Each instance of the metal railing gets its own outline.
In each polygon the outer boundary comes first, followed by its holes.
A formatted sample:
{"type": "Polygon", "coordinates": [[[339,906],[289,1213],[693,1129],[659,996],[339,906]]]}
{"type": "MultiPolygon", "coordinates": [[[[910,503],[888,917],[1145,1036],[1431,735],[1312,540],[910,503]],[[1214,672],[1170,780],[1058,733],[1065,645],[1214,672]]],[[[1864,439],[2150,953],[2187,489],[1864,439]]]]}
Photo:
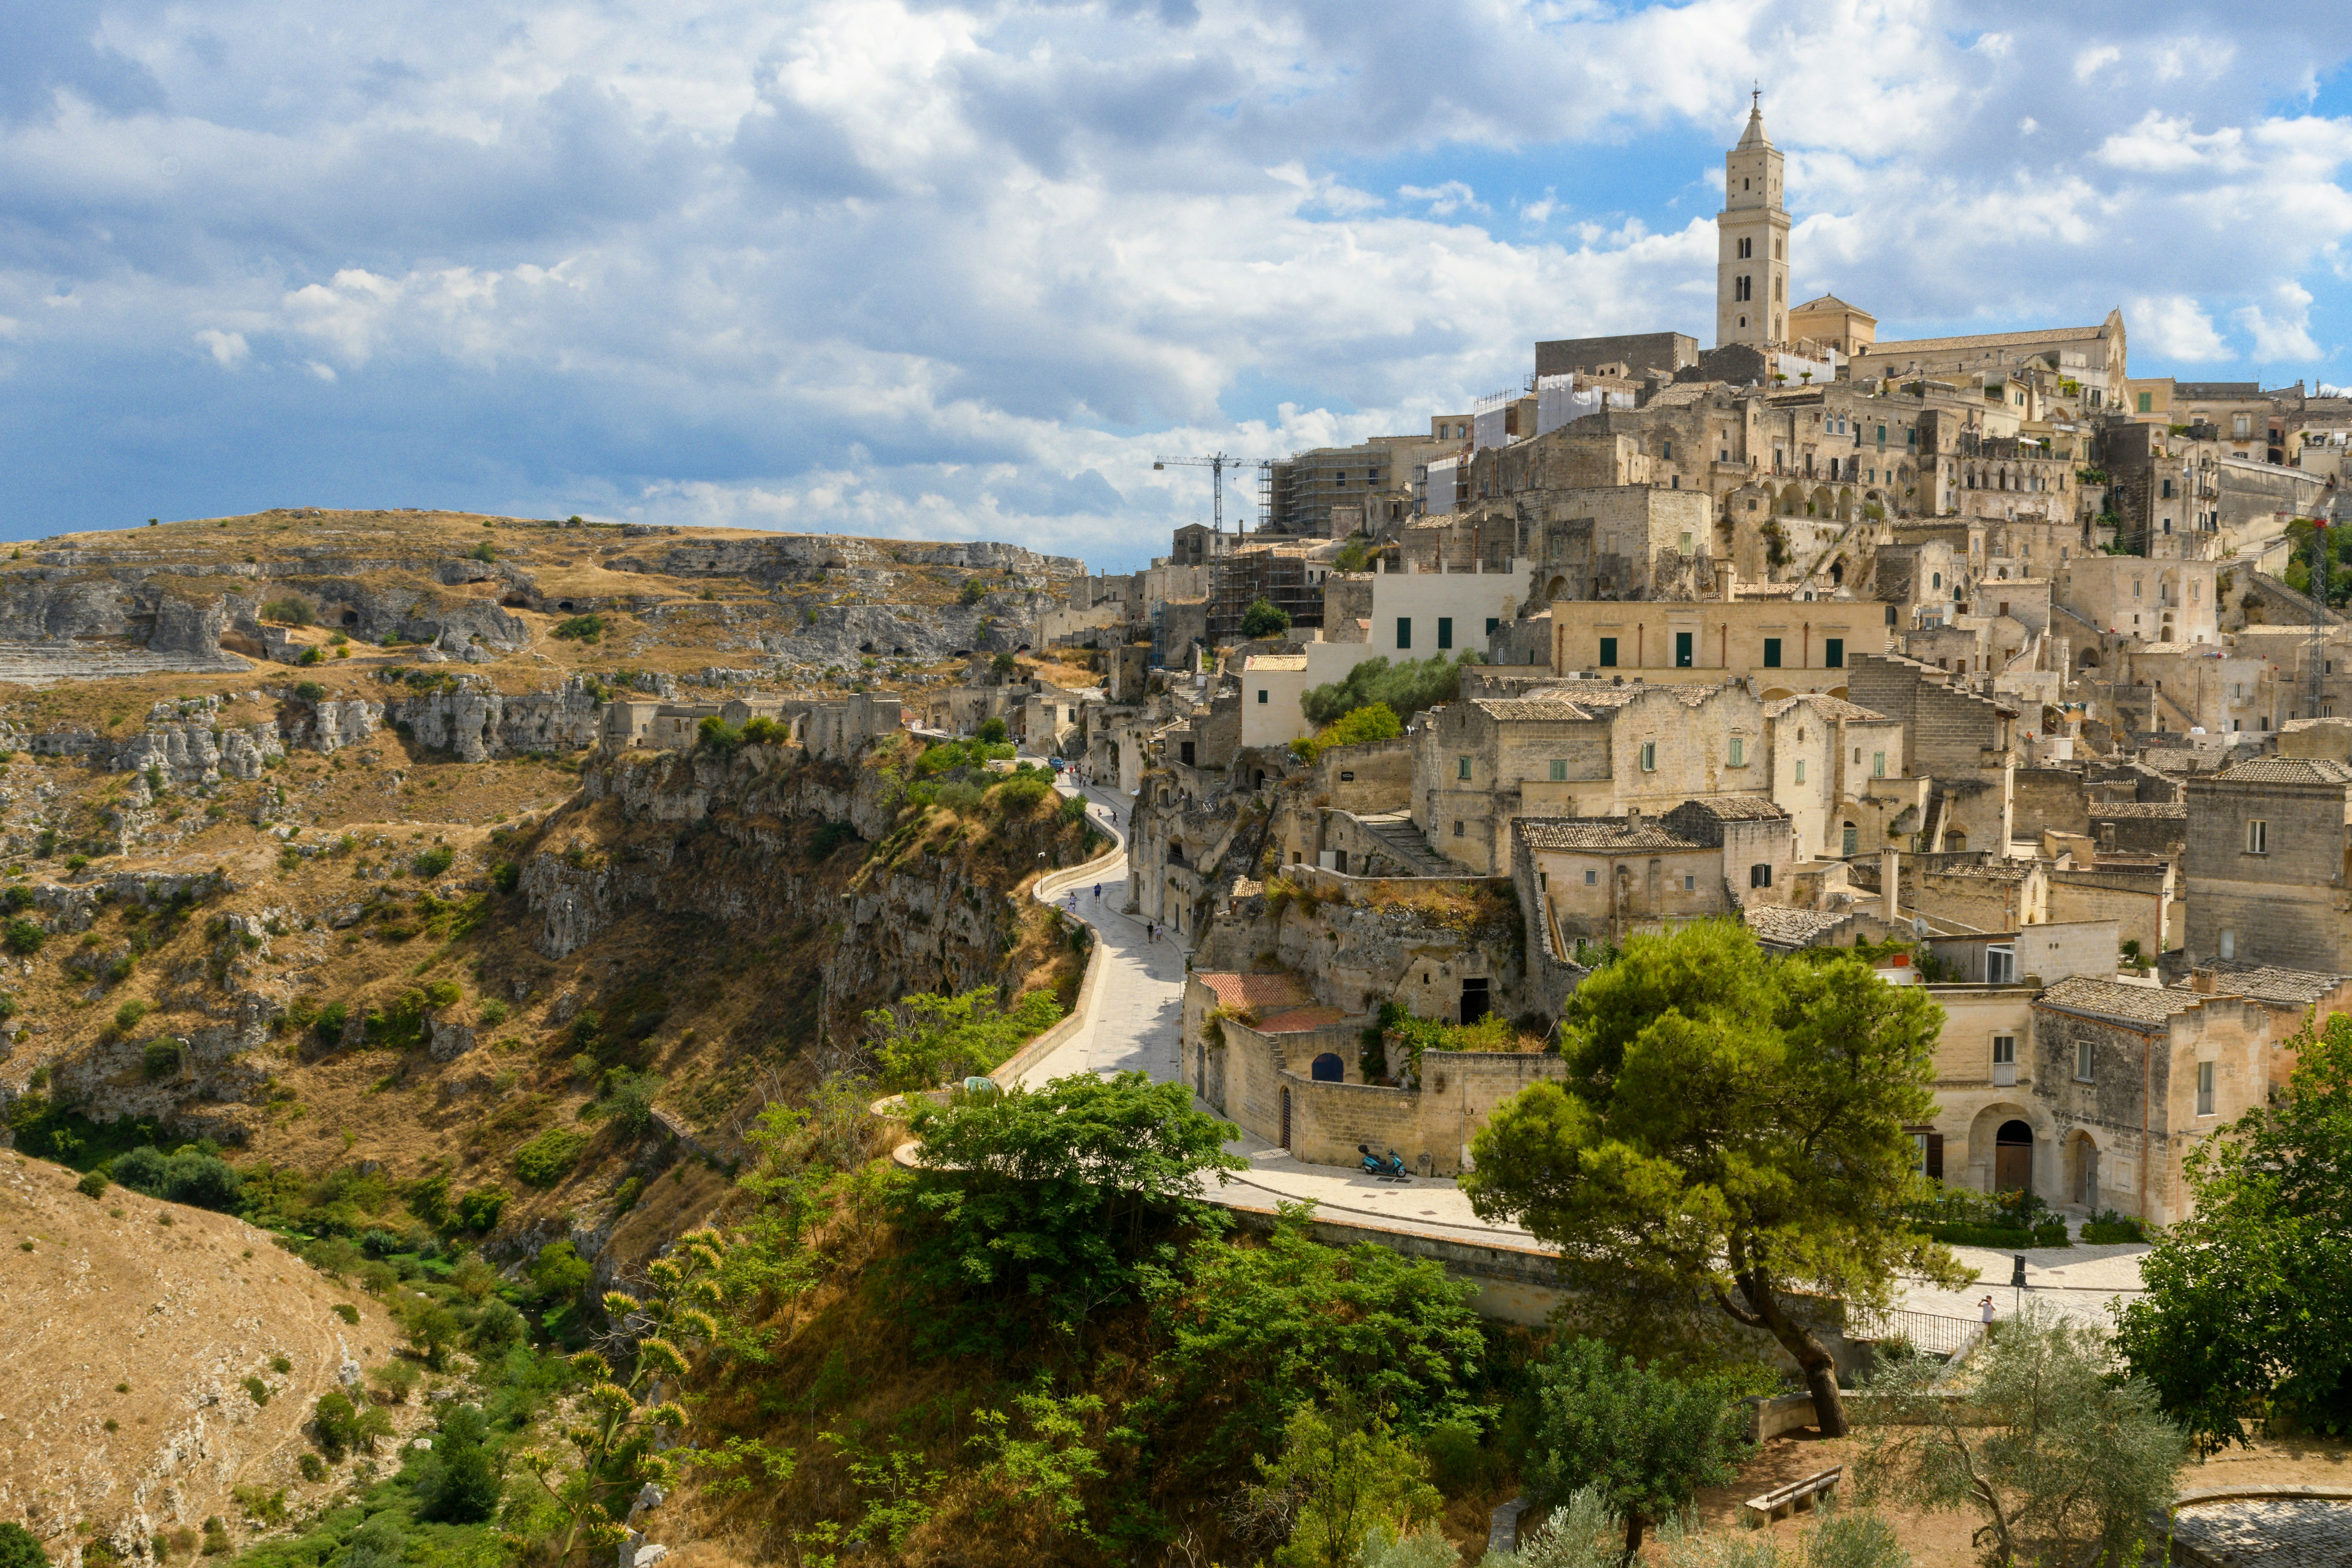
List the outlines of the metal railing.
{"type": "Polygon", "coordinates": [[[1948,1357],[1958,1353],[1982,1333],[1983,1325],[1979,1321],[1898,1310],[1878,1311],[1850,1308],[1844,1332],[1850,1340],[1884,1342],[1899,1339],[1906,1342],[1917,1352],[1948,1357]]]}

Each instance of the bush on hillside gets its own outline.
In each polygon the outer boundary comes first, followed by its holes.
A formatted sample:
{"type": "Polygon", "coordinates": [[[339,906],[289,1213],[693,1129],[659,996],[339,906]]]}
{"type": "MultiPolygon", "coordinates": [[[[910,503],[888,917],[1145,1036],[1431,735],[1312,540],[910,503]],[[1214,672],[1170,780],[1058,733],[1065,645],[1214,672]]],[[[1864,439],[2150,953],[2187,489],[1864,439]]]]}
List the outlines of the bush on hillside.
{"type": "Polygon", "coordinates": [[[1302,761],[1311,763],[1327,748],[1372,742],[1397,738],[1403,733],[1402,725],[1396,713],[1384,703],[1375,703],[1346,712],[1310,737],[1293,740],[1290,750],[1302,761]]]}
{"type": "Polygon", "coordinates": [[[1293,620],[1289,614],[1265,598],[1258,598],[1244,611],[1239,628],[1244,637],[1254,639],[1276,637],[1290,628],[1293,620]]]}
{"type": "Polygon", "coordinates": [[[587,1138],[565,1129],[556,1128],[544,1131],[518,1149],[512,1159],[517,1175],[527,1184],[543,1188],[555,1186],[575,1167],[587,1146],[587,1138]]]}
{"type": "Polygon", "coordinates": [[[7,921],[4,931],[0,931],[0,945],[4,945],[9,953],[17,956],[30,956],[38,953],[47,942],[48,933],[43,927],[29,920],[18,918],[7,921]]]}
{"type": "Polygon", "coordinates": [[[570,617],[559,623],[552,630],[551,635],[560,639],[593,643],[600,639],[605,629],[605,625],[600,615],[591,614],[570,617]]]}
{"type": "Polygon", "coordinates": [[[313,607],[307,600],[298,595],[289,595],[268,601],[259,607],[258,617],[262,620],[287,626],[302,626],[311,625],[315,617],[313,607]]]}

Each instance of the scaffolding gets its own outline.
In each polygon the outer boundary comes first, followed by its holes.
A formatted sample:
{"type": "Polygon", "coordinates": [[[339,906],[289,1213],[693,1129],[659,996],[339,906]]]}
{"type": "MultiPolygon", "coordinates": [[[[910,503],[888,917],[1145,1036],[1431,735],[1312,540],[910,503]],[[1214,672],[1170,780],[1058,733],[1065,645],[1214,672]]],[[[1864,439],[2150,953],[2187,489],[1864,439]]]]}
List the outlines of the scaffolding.
{"type": "Polygon", "coordinates": [[[1323,625],[1323,595],[1320,583],[1310,578],[1306,550],[1297,545],[1255,544],[1233,551],[1217,562],[1208,622],[1211,644],[1222,644],[1240,638],[1242,618],[1250,606],[1262,598],[1289,615],[1293,628],[1319,627],[1323,625]]]}

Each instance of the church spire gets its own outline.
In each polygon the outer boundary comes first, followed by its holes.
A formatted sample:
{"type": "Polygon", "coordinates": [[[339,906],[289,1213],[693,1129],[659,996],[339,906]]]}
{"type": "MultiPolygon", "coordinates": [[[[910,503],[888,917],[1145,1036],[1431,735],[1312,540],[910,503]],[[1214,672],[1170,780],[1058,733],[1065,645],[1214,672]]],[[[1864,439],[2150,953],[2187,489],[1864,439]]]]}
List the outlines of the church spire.
{"type": "Polygon", "coordinates": [[[1745,132],[1738,145],[1739,149],[1769,148],[1772,145],[1765,129],[1760,111],[1760,87],[1752,90],[1751,114],[1745,132]]]}
{"type": "Polygon", "coordinates": [[[1760,83],[1751,92],[1751,112],[1742,138],[1726,155],[1724,210],[1718,215],[1719,254],[1717,343],[1768,347],[1786,341],[1789,279],[1788,242],[1790,225],[1782,196],[1783,155],[1770,142],[1761,117],[1760,83]]]}

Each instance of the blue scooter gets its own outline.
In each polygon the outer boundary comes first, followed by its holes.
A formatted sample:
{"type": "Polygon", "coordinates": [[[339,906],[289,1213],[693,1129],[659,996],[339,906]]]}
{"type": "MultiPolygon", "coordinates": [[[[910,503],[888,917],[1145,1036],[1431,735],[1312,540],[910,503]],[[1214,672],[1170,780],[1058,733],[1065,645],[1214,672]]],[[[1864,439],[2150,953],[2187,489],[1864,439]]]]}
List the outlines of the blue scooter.
{"type": "Polygon", "coordinates": [[[1381,1180],[1404,1181],[1409,1179],[1409,1173],[1404,1163],[1392,1148],[1384,1158],[1372,1154],[1366,1145],[1358,1145],[1364,1171],[1381,1180]]]}

